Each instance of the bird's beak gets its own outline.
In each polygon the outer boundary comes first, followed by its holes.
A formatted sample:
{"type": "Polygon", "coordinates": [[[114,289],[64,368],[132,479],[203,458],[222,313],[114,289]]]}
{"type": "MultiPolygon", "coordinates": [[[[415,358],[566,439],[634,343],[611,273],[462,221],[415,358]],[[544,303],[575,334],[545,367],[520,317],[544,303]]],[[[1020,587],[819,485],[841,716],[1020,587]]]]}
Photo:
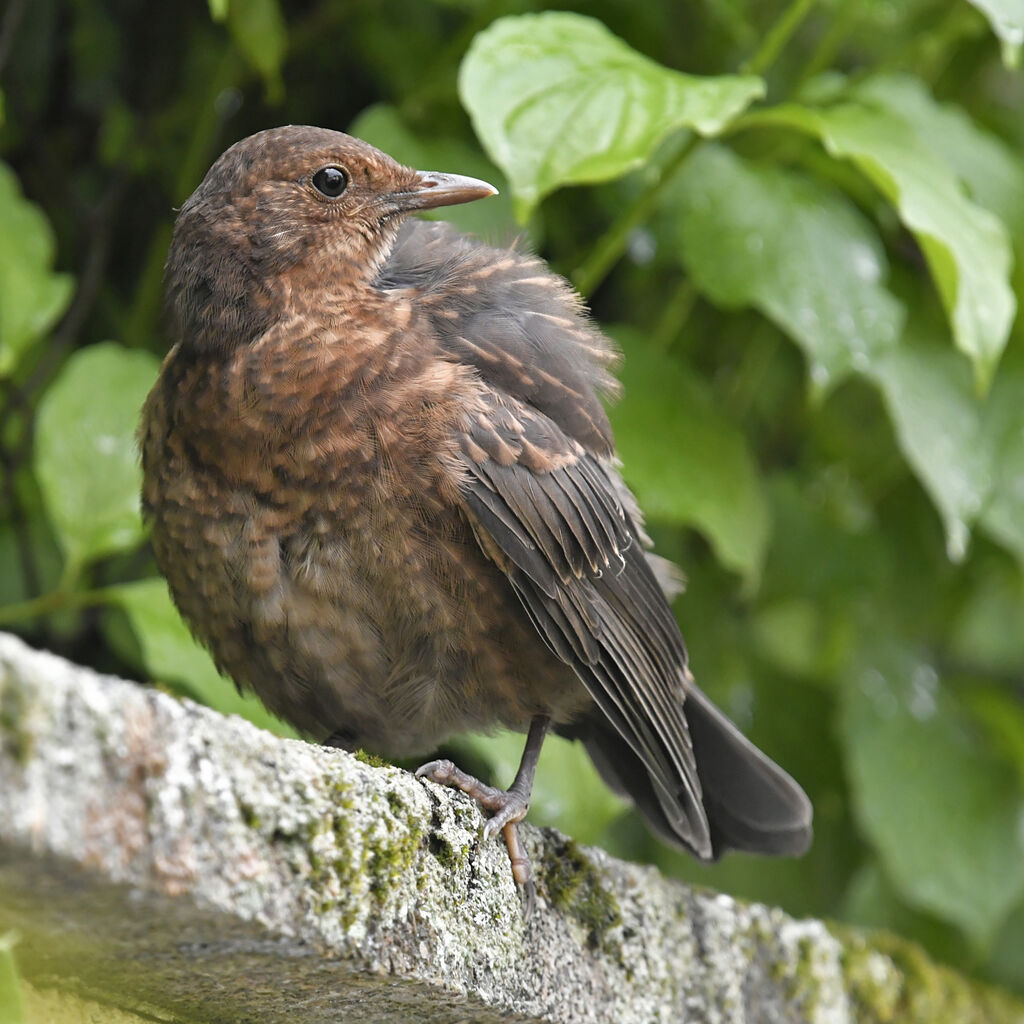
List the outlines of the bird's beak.
{"type": "Polygon", "coordinates": [[[401,210],[413,211],[466,203],[498,194],[498,189],[484,181],[466,176],[428,171],[419,172],[413,183],[391,197],[401,210]]]}

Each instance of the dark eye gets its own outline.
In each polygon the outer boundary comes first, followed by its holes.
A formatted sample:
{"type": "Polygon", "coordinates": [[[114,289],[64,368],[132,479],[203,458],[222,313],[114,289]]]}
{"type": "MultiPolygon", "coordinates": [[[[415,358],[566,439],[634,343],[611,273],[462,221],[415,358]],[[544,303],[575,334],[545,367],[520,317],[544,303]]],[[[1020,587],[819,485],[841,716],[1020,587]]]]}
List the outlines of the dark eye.
{"type": "Polygon", "coordinates": [[[348,184],[349,178],[348,173],[342,168],[335,166],[328,166],[315,173],[312,178],[312,185],[325,197],[333,199],[339,197],[344,191],[348,184]]]}

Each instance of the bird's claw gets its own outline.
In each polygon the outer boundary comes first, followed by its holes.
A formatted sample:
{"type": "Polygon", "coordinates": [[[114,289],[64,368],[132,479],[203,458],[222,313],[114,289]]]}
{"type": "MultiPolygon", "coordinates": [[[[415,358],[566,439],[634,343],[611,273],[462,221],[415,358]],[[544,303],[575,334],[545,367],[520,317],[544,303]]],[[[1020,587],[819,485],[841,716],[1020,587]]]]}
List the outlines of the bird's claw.
{"type": "Polygon", "coordinates": [[[448,785],[454,774],[458,770],[450,760],[440,759],[425,763],[416,769],[415,777],[426,777],[439,784],[448,785]]]}
{"type": "Polygon", "coordinates": [[[483,830],[484,837],[488,839],[493,838],[500,832],[524,819],[529,809],[529,801],[524,799],[520,795],[510,791],[504,791],[504,799],[484,825],[483,830]]]}

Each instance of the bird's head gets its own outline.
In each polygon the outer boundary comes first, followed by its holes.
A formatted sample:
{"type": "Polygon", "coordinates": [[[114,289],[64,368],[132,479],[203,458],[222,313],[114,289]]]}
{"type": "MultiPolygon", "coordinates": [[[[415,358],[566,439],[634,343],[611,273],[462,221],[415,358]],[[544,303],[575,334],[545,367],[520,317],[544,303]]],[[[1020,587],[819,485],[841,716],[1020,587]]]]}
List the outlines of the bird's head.
{"type": "Polygon", "coordinates": [[[165,271],[165,283],[175,340],[223,349],[255,336],[265,328],[269,309],[279,298],[277,292],[312,282],[336,291],[373,280],[390,251],[402,219],[412,212],[468,202],[496,194],[495,187],[471,177],[409,169],[369,144],[339,132],[308,126],[287,126],[257,133],[233,145],[217,160],[179,213],[165,271]]]}

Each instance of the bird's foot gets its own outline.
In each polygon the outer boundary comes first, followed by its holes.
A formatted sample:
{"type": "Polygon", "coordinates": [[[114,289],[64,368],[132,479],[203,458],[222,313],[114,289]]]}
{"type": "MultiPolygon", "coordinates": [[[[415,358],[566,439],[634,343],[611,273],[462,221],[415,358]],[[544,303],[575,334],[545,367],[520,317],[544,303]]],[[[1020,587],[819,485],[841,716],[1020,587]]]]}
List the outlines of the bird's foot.
{"type": "Polygon", "coordinates": [[[428,762],[417,769],[416,776],[428,778],[437,783],[459,789],[492,814],[483,827],[483,835],[487,840],[502,832],[508,851],[514,879],[524,890],[527,917],[535,907],[536,893],[530,862],[518,832],[517,823],[525,817],[529,808],[529,793],[525,793],[514,784],[509,790],[502,790],[484,783],[455,766],[449,759],[428,762]]]}
{"type": "Polygon", "coordinates": [[[473,799],[484,809],[492,812],[492,816],[486,823],[483,830],[485,838],[492,838],[509,825],[519,822],[526,816],[529,808],[529,796],[516,790],[515,786],[506,791],[485,784],[457,767],[449,760],[436,760],[420,766],[416,772],[417,777],[426,777],[437,783],[459,789],[473,799]]]}

